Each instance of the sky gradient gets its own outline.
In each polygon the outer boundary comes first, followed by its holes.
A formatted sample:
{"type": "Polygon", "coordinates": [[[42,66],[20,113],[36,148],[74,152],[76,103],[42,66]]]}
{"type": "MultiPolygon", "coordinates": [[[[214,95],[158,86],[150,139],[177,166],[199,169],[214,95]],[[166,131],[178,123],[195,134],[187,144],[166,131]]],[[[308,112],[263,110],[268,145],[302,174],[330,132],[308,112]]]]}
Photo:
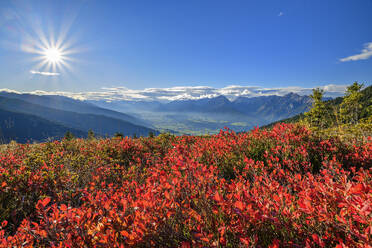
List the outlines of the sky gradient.
{"type": "Polygon", "coordinates": [[[328,85],[345,85],[357,81],[368,84],[372,82],[372,0],[317,0],[309,1],[303,0],[219,1],[215,0],[159,1],[123,1],[76,0],[70,1],[22,1],[2,0],[0,6],[0,87],[20,91],[31,91],[35,90],[77,92],[99,91],[103,88],[123,87],[137,91],[149,88],[169,88],[183,86],[204,86],[220,89],[230,85],[251,86],[266,88],[299,87],[306,88],[328,85]],[[63,37],[61,44],[66,47],[66,66],[54,70],[38,67],[37,56],[28,49],[40,40],[41,33],[48,42],[63,37]]]}

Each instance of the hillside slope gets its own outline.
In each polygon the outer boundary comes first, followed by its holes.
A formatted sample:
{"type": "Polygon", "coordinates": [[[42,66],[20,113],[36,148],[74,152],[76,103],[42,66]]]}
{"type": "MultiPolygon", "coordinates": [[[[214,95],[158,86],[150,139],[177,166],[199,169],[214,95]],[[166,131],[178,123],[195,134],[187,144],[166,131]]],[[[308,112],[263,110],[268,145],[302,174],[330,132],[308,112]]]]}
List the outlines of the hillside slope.
{"type": "Polygon", "coordinates": [[[56,95],[46,95],[24,94],[20,94],[8,92],[2,91],[4,92],[0,92],[0,96],[8,98],[16,99],[24,101],[42,106],[46,106],[49,108],[57,109],[59,110],[90,114],[101,115],[118,119],[138,125],[148,125],[145,121],[130,115],[124,113],[102,108],[93,104],[89,103],[85,101],[76,100],[68,97],[56,95]]]}
{"type": "MultiPolygon", "coordinates": [[[[367,118],[371,113],[368,112],[368,107],[369,109],[372,104],[372,85],[361,90],[362,96],[361,102],[362,104],[362,109],[361,118],[367,118]]],[[[275,124],[280,123],[294,123],[304,119],[305,115],[301,113],[294,116],[276,121],[264,126],[261,127],[264,128],[270,128],[274,126],[275,124]]],[[[343,97],[338,97],[333,99],[325,101],[327,105],[333,108],[338,106],[342,103],[343,99],[343,97]]]]}
{"type": "Polygon", "coordinates": [[[20,100],[2,97],[0,97],[0,109],[15,112],[34,115],[53,122],[56,122],[64,126],[85,131],[92,130],[96,133],[102,135],[112,135],[117,132],[121,132],[125,135],[131,135],[135,134],[140,135],[148,135],[149,132],[156,132],[152,129],[130,123],[125,121],[101,115],[91,114],[84,114],[50,108],[20,100]]]}
{"type": "Polygon", "coordinates": [[[12,112],[3,110],[0,109],[0,143],[7,143],[14,140],[20,143],[35,142],[33,141],[40,142],[50,140],[58,139],[62,138],[67,131],[72,132],[75,136],[80,137],[85,137],[87,133],[80,130],[75,129],[66,127],[57,123],[49,121],[45,119],[32,115],[25,114],[12,112]]]}

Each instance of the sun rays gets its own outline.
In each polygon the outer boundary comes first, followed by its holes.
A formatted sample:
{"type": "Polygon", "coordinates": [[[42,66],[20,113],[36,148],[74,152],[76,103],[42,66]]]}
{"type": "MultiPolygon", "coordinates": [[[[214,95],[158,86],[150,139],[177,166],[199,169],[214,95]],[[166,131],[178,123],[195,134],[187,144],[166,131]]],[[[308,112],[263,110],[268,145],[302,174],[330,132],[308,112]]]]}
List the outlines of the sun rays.
{"type": "Polygon", "coordinates": [[[54,47],[50,48],[49,48],[44,51],[44,55],[46,60],[51,63],[61,63],[62,59],[63,61],[62,52],[57,48],[52,48],[54,47]]]}
{"type": "Polygon", "coordinates": [[[37,63],[33,70],[40,71],[48,73],[43,75],[58,75],[66,69],[71,69],[69,63],[73,59],[67,55],[72,54],[72,50],[65,46],[59,44],[55,44],[51,41],[47,42],[42,42],[38,43],[33,42],[32,49],[28,49],[28,53],[29,52],[39,55],[34,58],[37,63]]]}
{"type": "Polygon", "coordinates": [[[30,72],[34,71],[30,74],[48,76],[56,76],[63,75],[66,70],[70,71],[72,70],[71,65],[76,59],[71,56],[79,52],[72,42],[68,34],[70,26],[60,28],[57,36],[55,30],[56,29],[46,29],[40,25],[33,25],[32,31],[25,33],[23,39],[21,47],[22,51],[34,55],[31,59],[34,63],[30,72]]]}

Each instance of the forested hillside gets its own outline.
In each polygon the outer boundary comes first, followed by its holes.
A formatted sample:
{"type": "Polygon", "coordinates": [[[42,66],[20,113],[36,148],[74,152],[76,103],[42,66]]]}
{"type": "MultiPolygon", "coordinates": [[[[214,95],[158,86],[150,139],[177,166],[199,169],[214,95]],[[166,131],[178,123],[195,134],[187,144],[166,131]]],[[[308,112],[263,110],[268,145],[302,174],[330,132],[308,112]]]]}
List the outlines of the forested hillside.
{"type": "Polygon", "coordinates": [[[8,143],[13,140],[20,143],[30,143],[35,142],[45,141],[63,138],[66,133],[69,132],[73,133],[77,137],[86,137],[87,133],[80,130],[75,129],[64,126],[33,115],[24,114],[2,110],[0,110],[0,144],[8,143]]]}
{"type": "MultiPolygon", "coordinates": [[[[372,114],[372,85],[362,89],[362,85],[356,83],[350,86],[349,87],[350,89],[354,85],[355,89],[352,89],[352,93],[346,93],[346,96],[342,97],[338,97],[334,99],[328,100],[321,104],[323,92],[313,91],[319,94],[318,99],[313,100],[313,102],[317,102],[318,106],[317,113],[314,113],[314,117],[325,124],[327,128],[340,126],[348,124],[347,116],[356,115],[353,119],[354,119],[352,124],[360,123],[371,123],[370,119],[372,114]],[[342,108],[344,104],[344,108],[348,106],[353,106],[354,110],[346,110],[342,113],[342,108]],[[353,95],[350,98],[350,94],[355,94],[353,95]],[[349,95],[349,100],[347,99],[349,95]]],[[[277,123],[284,123],[309,122],[311,116],[306,117],[306,115],[301,113],[295,116],[272,123],[262,127],[267,128],[273,127],[277,123]]],[[[316,127],[318,123],[312,126],[316,127]]]]}

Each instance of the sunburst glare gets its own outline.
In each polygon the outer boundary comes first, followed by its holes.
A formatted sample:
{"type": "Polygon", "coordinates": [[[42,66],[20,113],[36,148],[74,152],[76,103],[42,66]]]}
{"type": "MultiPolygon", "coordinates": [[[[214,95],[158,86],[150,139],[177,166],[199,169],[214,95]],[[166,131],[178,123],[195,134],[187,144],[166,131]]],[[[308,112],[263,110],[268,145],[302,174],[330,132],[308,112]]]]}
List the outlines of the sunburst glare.
{"type": "Polygon", "coordinates": [[[35,40],[32,42],[31,49],[26,49],[32,53],[40,55],[33,59],[39,63],[33,69],[40,71],[44,71],[54,73],[58,73],[58,75],[66,69],[71,69],[69,64],[72,60],[68,55],[77,52],[70,49],[67,42],[60,42],[54,43],[52,38],[52,41],[48,41],[45,37],[40,37],[40,41],[35,40]]]}
{"type": "Polygon", "coordinates": [[[63,59],[62,52],[57,48],[52,47],[45,50],[44,53],[45,58],[48,62],[55,63],[60,63],[63,59]]]}
{"type": "Polygon", "coordinates": [[[66,69],[71,70],[71,64],[74,60],[70,55],[80,52],[75,48],[74,50],[71,40],[67,40],[66,37],[68,30],[65,30],[58,35],[54,36],[53,32],[49,30],[49,34],[47,35],[40,26],[34,30],[33,34],[26,35],[22,46],[22,50],[28,53],[37,55],[32,59],[37,63],[33,66],[32,71],[43,72],[39,75],[61,75],[66,69]]]}

